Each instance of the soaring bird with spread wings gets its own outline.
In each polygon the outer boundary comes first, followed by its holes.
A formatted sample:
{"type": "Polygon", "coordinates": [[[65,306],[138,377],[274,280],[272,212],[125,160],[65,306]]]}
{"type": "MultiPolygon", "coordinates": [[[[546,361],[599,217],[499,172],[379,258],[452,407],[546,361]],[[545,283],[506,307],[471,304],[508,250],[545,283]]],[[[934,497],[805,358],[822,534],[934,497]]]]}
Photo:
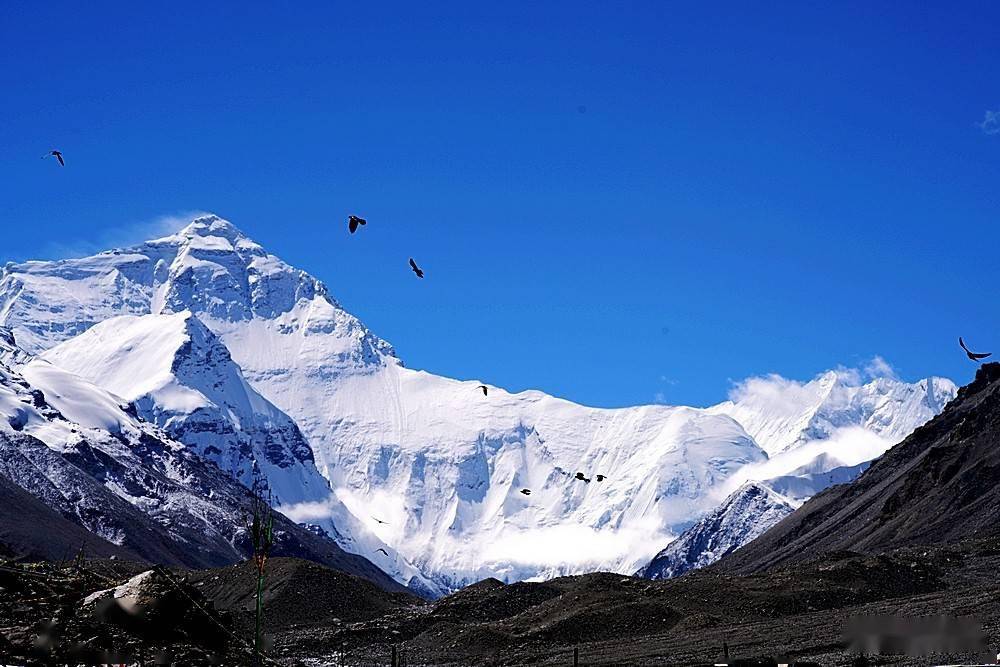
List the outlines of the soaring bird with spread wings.
{"type": "Polygon", "coordinates": [[[64,159],[61,152],[57,150],[52,150],[47,154],[41,157],[44,159],[48,157],[55,157],[61,166],[65,166],[64,159]]]}
{"type": "Polygon", "coordinates": [[[959,341],[960,345],[965,352],[969,359],[973,361],[978,362],[982,359],[989,357],[993,353],[975,353],[969,350],[961,337],[959,337],[959,341]]]}
{"type": "Polygon", "coordinates": [[[349,215],[349,230],[351,234],[354,234],[357,230],[359,226],[363,226],[367,224],[367,221],[363,218],[358,217],[354,215],[349,215]]]}
{"type": "Polygon", "coordinates": [[[424,278],[424,273],[418,266],[415,262],[413,258],[410,258],[409,261],[410,266],[415,274],[416,274],[418,278],[424,278]]]}

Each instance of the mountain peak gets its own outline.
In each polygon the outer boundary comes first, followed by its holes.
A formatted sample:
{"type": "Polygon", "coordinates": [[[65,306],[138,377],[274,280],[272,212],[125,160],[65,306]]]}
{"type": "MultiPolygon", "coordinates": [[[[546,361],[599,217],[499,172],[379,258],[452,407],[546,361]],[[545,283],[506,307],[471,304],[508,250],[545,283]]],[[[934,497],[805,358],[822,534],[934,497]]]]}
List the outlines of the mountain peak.
{"type": "Polygon", "coordinates": [[[143,246],[151,248],[176,247],[190,250],[217,253],[221,252],[247,254],[252,257],[267,256],[262,246],[251,239],[231,222],[215,214],[205,213],[193,218],[188,224],[176,232],[167,236],[147,241],[143,246]]]}
{"type": "Polygon", "coordinates": [[[229,221],[217,215],[209,213],[199,215],[172,236],[176,237],[191,238],[196,237],[219,236],[231,241],[239,239],[246,238],[245,234],[229,221]]]}

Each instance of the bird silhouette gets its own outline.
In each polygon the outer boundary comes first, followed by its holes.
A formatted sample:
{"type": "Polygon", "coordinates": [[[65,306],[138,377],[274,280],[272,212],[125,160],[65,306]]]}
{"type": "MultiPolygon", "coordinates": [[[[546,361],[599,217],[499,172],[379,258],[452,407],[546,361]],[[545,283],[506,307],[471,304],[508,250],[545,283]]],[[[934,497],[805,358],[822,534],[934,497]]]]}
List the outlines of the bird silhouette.
{"type": "Polygon", "coordinates": [[[409,263],[413,271],[417,276],[419,278],[424,278],[424,272],[418,267],[413,258],[409,258],[409,263]]]}
{"type": "Polygon", "coordinates": [[[481,389],[484,395],[484,396],[488,396],[488,388],[484,385],[480,385],[477,388],[481,389]]]}
{"type": "Polygon", "coordinates": [[[529,489],[523,489],[519,492],[522,494],[527,496],[531,494],[531,490],[529,489]]]}
{"type": "Polygon", "coordinates": [[[367,221],[363,218],[358,217],[350,214],[349,219],[349,230],[351,234],[354,234],[357,230],[359,226],[363,226],[367,224],[367,221]]]}
{"type": "Polygon", "coordinates": [[[590,483],[591,480],[588,478],[586,478],[582,472],[577,472],[575,476],[575,479],[586,482],[586,483],[590,483]]]}
{"type": "Polygon", "coordinates": [[[388,552],[384,549],[383,548],[379,548],[377,551],[382,553],[388,557],[389,556],[388,552]]]}
{"type": "Polygon", "coordinates": [[[57,150],[52,150],[47,154],[41,157],[44,159],[48,157],[54,156],[62,167],[65,165],[64,159],[61,152],[57,150]]]}
{"type": "Polygon", "coordinates": [[[596,480],[599,482],[605,481],[603,480],[606,479],[606,476],[602,474],[598,474],[597,476],[596,474],[596,480]]]}
{"type": "Polygon", "coordinates": [[[959,337],[959,341],[960,345],[965,352],[967,356],[970,360],[978,362],[982,359],[991,356],[992,353],[975,353],[970,351],[966,345],[961,337],[959,337]]]}
{"type": "Polygon", "coordinates": [[[373,516],[372,517],[377,523],[381,524],[388,525],[387,522],[384,521],[373,516]]]}

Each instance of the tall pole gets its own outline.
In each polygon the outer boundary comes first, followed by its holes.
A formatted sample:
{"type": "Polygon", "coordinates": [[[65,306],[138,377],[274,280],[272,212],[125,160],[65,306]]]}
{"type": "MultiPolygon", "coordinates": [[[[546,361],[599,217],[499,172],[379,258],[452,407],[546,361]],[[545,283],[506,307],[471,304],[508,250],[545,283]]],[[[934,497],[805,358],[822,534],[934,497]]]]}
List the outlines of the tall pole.
{"type": "Polygon", "coordinates": [[[263,632],[262,627],[265,569],[270,549],[273,543],[273,514],[271,508],[271,496],[265,481],[261,478],[255,462],[250,501],[252,518],[247,526],[253,549],[253,560],[257,574],[254,653],[254,665],[259,666],[263,664],[263,632]]]}

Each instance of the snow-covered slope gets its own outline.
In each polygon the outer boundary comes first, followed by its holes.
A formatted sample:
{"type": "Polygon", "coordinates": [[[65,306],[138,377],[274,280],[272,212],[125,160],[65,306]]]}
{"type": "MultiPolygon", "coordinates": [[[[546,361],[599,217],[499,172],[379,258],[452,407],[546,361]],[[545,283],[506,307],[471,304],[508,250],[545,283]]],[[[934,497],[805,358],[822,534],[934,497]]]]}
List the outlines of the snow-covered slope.
{"type": "Polygon", "coordinates": [[[224,345],[187,310],[176,314],[117,317],[101,322],[82,334],[43,353],[40,358],[87,379],[132,404],[141,417],[163,428],[172,438],[186,444],[249,487],[255,463],[268,480],[270,490],[280,504],[325,500],[330,495],[329,485],[315,467],[312,452],[294,421],[250,387],[224,345]]]}
{"type": "Polygon", "coordinates": [[[294,421],[249,385],[223,343],[188,310],[171,314],[115,317],[97,324],[85,332],[41,354],[39,358],[84,377],[129,402],[140,417],[163,428],[170,437],[185,444],[249,487],[255,468],[264,475],[275,502],[282,507],[305,508],[319,505],[324,511],[303,521],[359,552],[375,555],[386,570],[422,594],[435,595],[445,592],[420,575],[419,570],[373,534],[369,534],[331,494],[329,482],[317,470],[312,451],[294,421]]]}
{"type": "MultiPolygon", "coordinates": [[[[249,506],[249,492],[229,475],[140,418],[131,407],[98,386],[36,357],[17,367],[0,361],[0,475],[30,494],[54,512],[114,544],[149,560],[195,566],[223,565],[246,558],[248,543],[244,522],[249,506]]],[[[316,535],[280,516],[276,517],[276,553],[303,556],[367,578],[391,589],[394,584],[368,561],[341,551],[333,541],[316,535]]],[[[6,338],[0,340],[0,351],[5,359],[29,359],[6,338]]],[[[46,539],[45,530],[35,529],[42,548],[46,539]]]]}
{"type": "MultiPolygon", "coordinates": [[[[154,409],[173,414],[168,406],[175,392],[195,389],[227,417],[231,388],[217,398],[194,376],[171,367],[162,401],[155,386],[139,386],[130,373],[114,368],[133,355],[118,338],[138,327],[138,348],[162,349],[151,341],[149,315],[201,323],[223,344],[251,388],[296,423],[333,495],[327,499],[293,501],[282,509],[301,522],[333,521],[343,547],[365,555],[404,582],[422,570],[439,589],[450,589],[489,575],[510,580],[603,569],[632,572],[744,481],[737,472],[766,466],[767,456],[739,422],[775,453],[821,433],[824,425],[903,430],[922,415],[918,399],[907,421],[896,418],[894,395],[818,389],[794,408],[740,400],[708,410],[658,405],[612,410],[589,408],[533,391],[511,394],[495,386],[483,397],[476,380],[458,381],[404,368],[390,346],[338,305],[319,281],[270,255],[225,220],[206,214],[172,236],[86,258],[7,265],[0,276],[0,320],[32,351],[72,368],[116,392],[153,397],[154,409]],[[70,340],[109,319],[99,352],[87,351],[97,338],[70,340]],[[591,482],[575,480],[575,472],[582,472],[591,482]],[[123,314],[146,317],[111,320],[123,314]]],[[[241,452],[213,452],[191,439],[192,445],[222,461],[241,460],[241,452]]],[[[283,441],[281,451],[295,453],[298,445],[283,441]]]]}
{"type": "Polygon", "coordinates": [[[683,533],[652,559],[650,563],[635,574],[650,579],[668,579],[711,564],[746,544],[765,532],[795,509],[787,500],[764,485],[752,482],[743,485],[732,494],[717,508],[683,533]]]}

